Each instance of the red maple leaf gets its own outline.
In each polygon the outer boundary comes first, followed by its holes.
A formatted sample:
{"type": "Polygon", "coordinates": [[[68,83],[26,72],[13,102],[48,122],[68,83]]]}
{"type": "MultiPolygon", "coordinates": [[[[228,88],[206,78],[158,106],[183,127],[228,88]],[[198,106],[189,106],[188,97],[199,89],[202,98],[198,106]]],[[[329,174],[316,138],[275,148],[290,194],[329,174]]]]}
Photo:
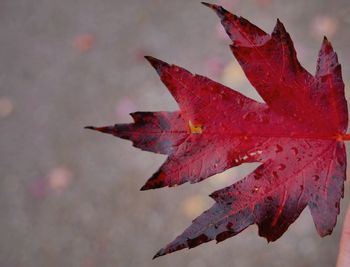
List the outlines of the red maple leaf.
{"type": "Polygon", "coordinates": [[[259,103],[233,90],[200,75],[194,75],[186,70],[151,57],[145,57],[157,71],[160,77],[179,105],[180,112],[141,112],[131,113],[135,123],[101,127],[87,127],[133,141],[134,146],[145,150],[168,155],[166,161],[141,190],[178,185],[186,182],[195,183],[235,166],[249,162],[261,162],[260,166],[239,182],[210,194],[216,203],[193,221],[192,225],[172,242],[158,252],[155,257],[170,253],[185,248],[191,248],[214,239],[219,242],[240,232],[252,224],[258,224],[259,234],[269,241],[277,240],[297,218],[307,205],[310,210],[318,233],[322,236],[330,234],[335,226],[346,177],[346,155],[344,141],[350,138],[346,133],[348,116],[340,65],[329,41],[325,38],[320,49],[316,74],[311,76],[298,62],[291,38],[279,19],[271,36],[243,18],[235,16],[219,6],[203,3],[216,12],[232,41],[231,50],[251,83],[266,103],[259,103]]]}

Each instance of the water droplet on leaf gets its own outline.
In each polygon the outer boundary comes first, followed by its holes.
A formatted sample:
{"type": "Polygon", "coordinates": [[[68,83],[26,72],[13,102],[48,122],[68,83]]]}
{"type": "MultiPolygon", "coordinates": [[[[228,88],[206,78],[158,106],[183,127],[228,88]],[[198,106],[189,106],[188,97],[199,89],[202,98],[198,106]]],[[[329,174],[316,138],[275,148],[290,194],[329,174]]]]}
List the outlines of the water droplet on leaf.
{"type": "Polygon", "coordinates": [[[259,187],[255,186],[254,187],[252,191],[252,193],[255,193],[259,191],[259,187]]]}

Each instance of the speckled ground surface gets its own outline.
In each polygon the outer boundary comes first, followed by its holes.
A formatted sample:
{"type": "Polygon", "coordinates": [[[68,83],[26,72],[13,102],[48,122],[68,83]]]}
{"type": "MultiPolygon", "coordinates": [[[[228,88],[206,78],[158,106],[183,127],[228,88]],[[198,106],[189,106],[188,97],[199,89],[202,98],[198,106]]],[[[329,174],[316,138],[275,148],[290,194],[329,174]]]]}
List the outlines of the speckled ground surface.
{"type": "MultiPolygon", "coordinates": [[[[142,58],[145,53],[185,67],[193,72],[206,75],[257,99],[257,95],[247,82],[227,46],[229,42],[220,29],[216,15],[196,1],[118,0],[1,0],[0,5],[0,169],[0,266],[27,267],[162,266],[206,267],[213,266],[244,266],[278,267],[334,266],[343,216],[349,197],[341,203],[342,212],[333,235],[322,239],[317,234],[308,210],[304,211],[301,216],[278,241],[270,244],[258,236],[256,227],[252,226],[239,235],[217,245],[213,242],[151,261],[154,253],[188,226],[193,218],[212,204],[208,194],[242,177],[257,165],[247,165],[224,173],[196,185],[184,185],[176,188],[140,192],[139,188],[163,161],[164,157],[134,149],[129,142],[82,129],[86,125],[103,125],[129,121],[128,112],[139,110],[176,110],[176,104],[158,78],[155,72],[142,58]]],[[[339,55],[346,84],[350,84],[350,1],[302,0],[231,0],[224,3],[229,9],[259,25],[266,31],[271,31],[277,18],[281,19],[294,40],[300,60],[310,72],[314,73],[317,53],[324,33],[328,36],[339,55]]],[[[347,185],[345,195],[350,193],[347,185]]]]}

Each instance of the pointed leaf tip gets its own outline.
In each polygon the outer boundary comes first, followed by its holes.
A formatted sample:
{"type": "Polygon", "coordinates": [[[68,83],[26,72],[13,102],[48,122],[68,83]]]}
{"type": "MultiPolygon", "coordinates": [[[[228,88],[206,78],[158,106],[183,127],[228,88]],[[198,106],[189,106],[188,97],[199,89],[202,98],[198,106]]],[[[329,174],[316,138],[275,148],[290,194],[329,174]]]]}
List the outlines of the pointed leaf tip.
{"type": "Polygon", "coordinates": [[[150,178],[140,189],[140,191],[145,191],[147,190],[160,188],[165,186],[162,181],[158,180],[155,178],[150,178]]]}
{"type": "Polygon", "coordinates": [[[152,178],[150,178],[140,189],[140,191],[145,191],[147,190],[159,188],[161,186],[159,186],[152,184],[152,178]]]}
{"type": "Polygon", "coordinates": [[[145,59],[155,68],[159,75],[161,71],[164,67],[168,67],[169,65],[169,64],[165,62],[150,56],[145,56],[145,59]]]}
{"type": "Polygon", "coordinates": [[[153,174],[142,187],[140,190],[143,191],[151,189],[155,189],[164,187],[168,185],[169,187],[169,185],[164,182],[165,175],[163,171],[161,170],[159,170],[153,174]]]}
{"type": "Polygon", "coordinates": [[[324,53],[328,53],[333,52],[333,47],[331,43],[326,36],[324,36],[321,47],[320,51],[322,51],[324,53]]]}
{"type": "Polygon", "coordinates": [[[104,133],[112,133],[112,132],[114,128],[113,126],[99,127],[90,126],[86,126],[85,128],[84,126],[84,129],[88,129],[98,131],[104,133]]]}
{"type": "Polygon", "coordinates": [[[155,259],[161,256],[163,256],[167,253],[164,252],[164,249],[160,249],[153,257],[152,259],[154,260],[155,259]]]}
{"type": "Polygon", "coordinates": [[[322,45],[326,46],[330,46],[331,47],[332,46],[331,43],[325,35],[323,38],[323,44],[322,45]]]}
{"type": "Polygon", "coordinates": [[[201,5],[202,3],[205,7],[206,6],[210,8],[213,8],[213,4],[212,4],[205,2],[201,2],[201,5]]]}
{"type": "Polygon", "coordinates": [[[140,191],[145,191],[149,189],[151,189],[147,187],[146,184],[144,185],[140,188],[140,191]]]}
{"type": "Polygon", "coordinates": [[[222,19],[228,14],[229,14],[229,12],[221,6],[215,4],[211,4],[204,2],[200,2],[204,5],[210,8],[216,12],[218,16],[222,19]]]}
{"type": "Polygon", "coordinates": [[[96,130],[96,127],[92,126],[85,126],[84,129],[96,130]]]}
{"type": "Polygon", "coordinates": [[[209,193],[209,197],[216,201],[216,200],[218,196],[218,194],[216,190],[214,193],[213,191],[210,195],[209,193]]]}
{"type": "Polygon", "coordinates": [[[287,34],[286,30],[283,24],[278,17],[276,23],[274,30],[273,29],[273,34],[274,36],[279,35],[281,35],[282,36],[287,34]]]}

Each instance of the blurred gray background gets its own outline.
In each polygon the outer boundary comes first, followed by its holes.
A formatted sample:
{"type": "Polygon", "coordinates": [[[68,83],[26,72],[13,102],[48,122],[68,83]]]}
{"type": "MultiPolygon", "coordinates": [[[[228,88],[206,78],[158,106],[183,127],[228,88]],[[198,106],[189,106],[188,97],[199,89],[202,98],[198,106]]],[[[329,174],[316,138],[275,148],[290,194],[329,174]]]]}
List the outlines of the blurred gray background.
{"type": "MultiPolygon", "coordinates": [[[[217,16],[197,1],[179,0],[127,0],[0,0],[0,154],[0,266],[22,267],[61,266],[93,267],[98,266],[179,266],[197,267],[224,266],[295,266],[334,266],[344,214],[349,198],[342,201],[339,221],[332,236],[320,238],[316,232],[309,211],[305,210],[282,238],[269,244],[257,235],[257,226],[252,226],[237,236],[217,245],[211,242],[191,250],[186,250],[151,261],[153,254],[188,226],[193,218],[212,205],[208,194],[241,178],[257,166],[253,164],[230,170],[198,184],[142,192],[138,190],[166,157],[134,149],[129,142],[82,129],[87,125],[104,125],[131,121],[128,112],[140,110],[176,110],[176,104],[161,82],[153,69],[143,60],[143,55],[152,55],[209,77],[236,89],[253,98],[260,99],[243,74],[228,47],[229,41],[221,29],[217,16]]],[[[345,84],[350,84],[350,2],[323,0],[229,0],[219,2],[237,14],[245,17],[265,30],[271,32],[278,16],[285,25],[293,39],[301,62],[311,73],[315,72],[316,59],[323,35],[327,35],[337,51],[342,64],[345,84]]],[[[348,184],[345,193],[350,194],[348,184]]]]}

